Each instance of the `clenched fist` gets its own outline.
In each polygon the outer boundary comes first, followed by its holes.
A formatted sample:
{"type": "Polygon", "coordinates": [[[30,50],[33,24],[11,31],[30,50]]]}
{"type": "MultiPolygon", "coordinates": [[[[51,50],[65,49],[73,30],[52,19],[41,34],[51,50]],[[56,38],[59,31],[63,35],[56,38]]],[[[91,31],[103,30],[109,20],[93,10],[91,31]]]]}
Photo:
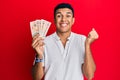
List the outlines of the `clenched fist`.
{"type": "Polygon", "coordinates": [[[89,33],[87,38],[86,39],[86,44],[90,45],[91,43],[97,39],[98,39],[99,35],[98,34],[95,30],[94,27],[89,33]]]}

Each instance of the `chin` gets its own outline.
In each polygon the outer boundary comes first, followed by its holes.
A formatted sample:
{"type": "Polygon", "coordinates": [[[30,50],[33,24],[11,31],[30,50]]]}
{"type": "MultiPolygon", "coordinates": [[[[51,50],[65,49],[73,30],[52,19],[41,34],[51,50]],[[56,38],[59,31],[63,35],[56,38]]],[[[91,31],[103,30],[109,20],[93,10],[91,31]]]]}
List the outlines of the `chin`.
{"type": "Polygon", "coordinates": [[[58,30],[58,32],[62,33],[66,33],[71,31],[66,30],[68,31],[64,30],[58,30]]]}

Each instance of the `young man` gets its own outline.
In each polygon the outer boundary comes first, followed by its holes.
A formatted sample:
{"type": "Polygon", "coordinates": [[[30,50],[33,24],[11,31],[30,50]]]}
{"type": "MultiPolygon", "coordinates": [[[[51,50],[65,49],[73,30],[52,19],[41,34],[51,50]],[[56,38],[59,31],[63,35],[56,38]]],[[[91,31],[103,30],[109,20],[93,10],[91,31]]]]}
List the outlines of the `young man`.
{"type": "Polygon", "coordinates": [[[87,38],[83,35],[78,34],[71,32],[71,28],[74,23],[75,20],[74,15],[74,11],[70,4],[64,3],[60,3],[62,4],[57,5],[54,10],[54,18],[56,26],[56,32],[52,34],[44,39],[41,38],[39,34],[38,33],[35,37],[34,35],[32,46],[35,50],[37,55],[36,57],[35,64],[33,68],[33,76],[34,80],[41,80],[43,77],[44,75],[44,80],[83,80],[83,74],[90,80],[93,78],[96,67],[94,62],[90,48],[91,43],[98,38],[98,34],[97,33],[93,28],[92,32],[91,30],[87,38]]]}

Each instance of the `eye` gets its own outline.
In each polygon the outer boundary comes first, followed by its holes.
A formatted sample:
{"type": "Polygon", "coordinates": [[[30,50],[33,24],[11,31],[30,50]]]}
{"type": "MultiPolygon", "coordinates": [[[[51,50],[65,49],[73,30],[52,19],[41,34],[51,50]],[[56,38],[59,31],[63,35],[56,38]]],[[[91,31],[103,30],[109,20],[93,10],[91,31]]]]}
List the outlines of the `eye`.
{"type": "Polygon", "coordinates": [[[72,16],[70,15],[65,16],[68,18],[69,18],[72,16]]]}
{"type": "Polygon", "coordinates": [[[58,18],[63,17],[59,14],[55,16],[58,18]]]}

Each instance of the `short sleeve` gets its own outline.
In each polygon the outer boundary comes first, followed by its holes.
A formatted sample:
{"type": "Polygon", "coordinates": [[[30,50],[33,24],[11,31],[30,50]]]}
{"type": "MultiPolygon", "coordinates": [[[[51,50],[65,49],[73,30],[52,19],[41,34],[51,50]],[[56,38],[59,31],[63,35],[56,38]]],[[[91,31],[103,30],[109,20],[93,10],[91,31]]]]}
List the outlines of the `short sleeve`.
{"type": "Polygon", "coordinates": [[[85,44],[86,36],[82,35],[81,39],[83,40],[81,40],[82,44],[81,42],[82,46],[82,65],[84,63],[85,53],[85,44]]]}

